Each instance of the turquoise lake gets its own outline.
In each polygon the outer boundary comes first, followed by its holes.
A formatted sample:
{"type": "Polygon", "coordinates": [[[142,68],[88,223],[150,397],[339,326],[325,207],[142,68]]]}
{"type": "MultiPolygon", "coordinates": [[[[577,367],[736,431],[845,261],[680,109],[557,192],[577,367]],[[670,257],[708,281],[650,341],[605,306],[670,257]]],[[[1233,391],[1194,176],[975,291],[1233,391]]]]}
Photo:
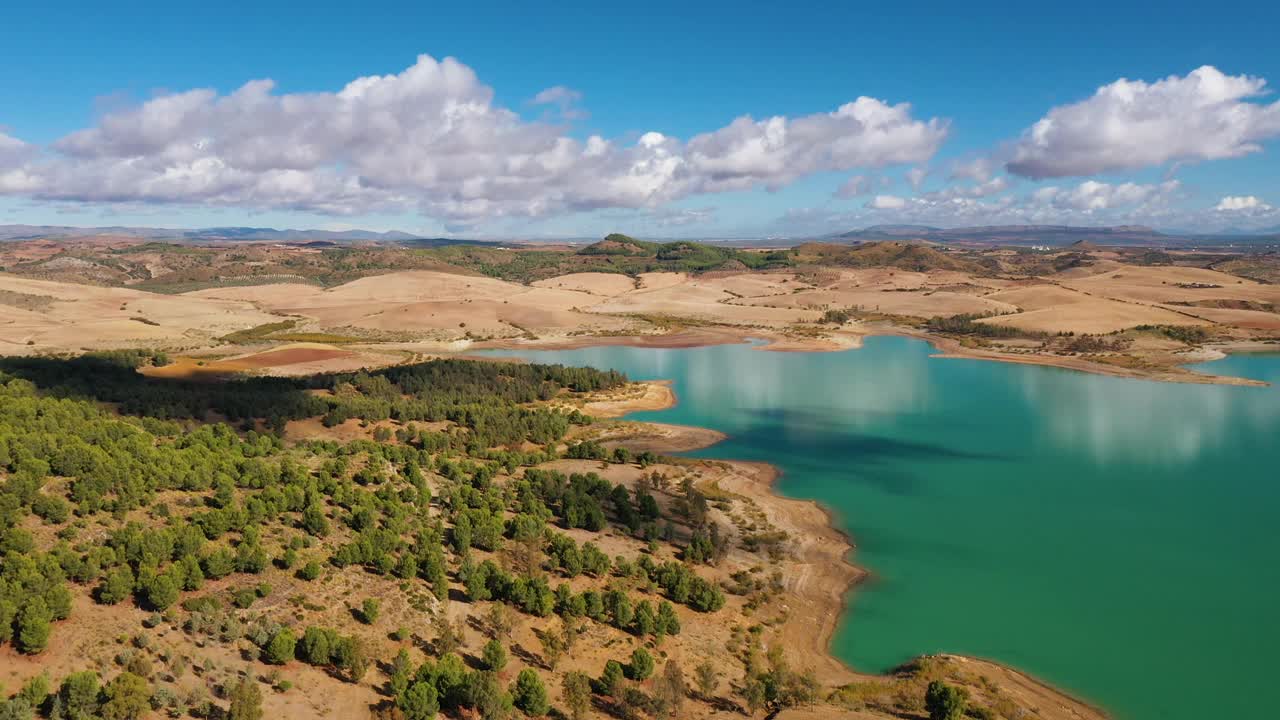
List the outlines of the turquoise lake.
{"type": "Polygon", "coordinates": [[[1255,716],[1275,687],[1280,624],[1276,616],[1280,587],[1280,355],[1241,355],[1201,366],[1206,371],[1268,380],[1267,388],[1168,384],[1096,376],[1051,368],[929,357],[932,349],[922,341],[878,336],[858,350],[835,353],[770,353],[739,345],[673,350],[608,347],[563,351],[505,352],[533,360],[619,369],[635,379],[670,379],[679,397],[678,407],[629,417],[715,428],[730,439],[692,455],[766,461],[781,468],[780,493],[822,502],[856,541],[855,561],[874,577],[855,591],[832,649],[859,670],[884,671],[918,654],[944,651],[992,658],[1019,667],[1107,709],[1121,720],[1186,720],[1255,716]]]}

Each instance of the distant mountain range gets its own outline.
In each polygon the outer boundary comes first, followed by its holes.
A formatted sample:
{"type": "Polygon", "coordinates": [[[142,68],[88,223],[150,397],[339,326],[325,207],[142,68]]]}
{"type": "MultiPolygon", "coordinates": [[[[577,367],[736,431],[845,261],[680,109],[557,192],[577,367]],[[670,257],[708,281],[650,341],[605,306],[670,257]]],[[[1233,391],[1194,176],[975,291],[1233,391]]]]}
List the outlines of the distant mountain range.
{"type": "Polygon", "coordinates": [[[360,230],[336,231],[309,229],[285,229],[242,227],[227,227],[196,229],[180,229],[122,226],[92,227],[15,225],[0,225],[0,240],[110,236],[160,240],[225,241],[266,241],[289,242],[318,240],[391,242],[418,240],[419,236],[397,231],[379,232],[360,230]]]}
{"type": "MultiPolygon", "coordinates": [[[[851,243],[892,240],[993,245],[1051,246],[1060,247],[1083,241],[1099,245],[1122,246],[1179,247],[1246,245],[1271,245],[1280,243],[1280,226],[1253,233],[1234,231],[1205,234],[1163,232],[1144,226],[1087,227],[1044,225],[1011,225],[947,228],[905,225],[880,225],[817,237],[704,240],[711,243],[738,247],[787,246],[815,240],[839,243],[851,243]]],[[[190,229],[115,226],[99,227],[0,225],[0,241],[105,237],[117,237],[176,242],[266,242],[327,244],[356,243],[386,243],[419,247],[437,247],[449,245],[497,246],[523,243],[423,237],[399,231],[377,232],[357,229],[341,231],[310,229],[283,229],[248,227],[225,227],[190,229]]]]}
{"type": "Polygon", "coordinates": [[[1245,230],[1234,228],[1225,229],[1219,234],[1226,235],[1243,235],[1250,236],[1261,235],[1265,236],[1280,235],[1280,225],[1272,227],[1255,230],[1245,230]]]}
{"type": "Polygon", "coordinates": [[[1085,227],[1044,225],[1014,225],[942,228],[919,225],[877,225],[827,236],[823,239],[830,241],[859,242],[891,240],[920,240],[939,243],[963,243],[1023,245],[1066,246],[1082,241],[1100,245],[1125,246],[1169,246],[1178,247],[1204,245],[1280,243],[1280,228],[1273,228],[1257,233],[1174,234],[1162,232],[1146,226],[1085,227]]]}

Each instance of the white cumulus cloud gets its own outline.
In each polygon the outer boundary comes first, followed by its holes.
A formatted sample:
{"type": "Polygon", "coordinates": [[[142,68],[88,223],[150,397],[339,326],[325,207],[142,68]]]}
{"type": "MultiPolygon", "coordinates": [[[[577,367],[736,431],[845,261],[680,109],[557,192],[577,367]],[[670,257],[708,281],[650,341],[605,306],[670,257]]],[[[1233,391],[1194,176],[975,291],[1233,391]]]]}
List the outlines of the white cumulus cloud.
{"type": "Polygon", "coordinates": [[[1145,225],[1157,228],[1179,228],[1207,232],[1226,230],[1267,231],[1280,223],[1280,210],[1253,196],[1226,197],[1216,206],[1190,207],[1185,188],[1176,180],[1159,183],[1107,183],[1090,180],[1070,185],[1041,187],[1026,193],[1007,192],[980,197],[975,191],[1001,178],[994,178],[981,185],[959,186],[912,197],[877,195],[855,212],[832,207],[794,209],[776,221],[777,232],[823,233],[885,223],[923,224],[944,227],[1007,225],[1061,225],[1086,226],[1145,225]]]}
{"type": "Polygon", "coordinates": [[[582,97],[580,92],[563,86],[557,85],[543,90],[536,94],[531,101],[536,104],[569,104],[580,101],[582,97]]]}
{"type": "MultiPolygon", "coordinates": [[[[946,121],[914,118],[910,106],[861,97],[830,112],[799,117],[739,118],[724,127],[684,141],[652,130],[629,142],[594,135],[580,141],[557,124],[529,120],[493,102],[494,93],[469,67],[450,57],[440,61],[425,55],[399,74],[357,78],[336,92],[279,93],[271,80],[252,81],[226,95],[204,88],[160,96],[137,107],[107,114],[94,126],[71,134],[37,151],[15,139],[0,135],[0,192],[59,202],[199,204],[254,209],[300,210],[338,215],[413,210],[455,225],[509,216],[528,217],[602,208],[652,208],[690,195],[760,187],[777,188],[814,173],[929,161],[947,135],[946,121]]],[[[538,94],[533,101],[567,108],[579,99],[577,92],[557,85],[538,94]]]]}
{"type": "Polygon", "coordinates": [[[576,107],[582,98],[582,93],[564,86],[558,85],[543,90],[536,94],[530,101],[534,105],[554,106],[560,117],[566,120],[573,120],[585,118],[588,114],[576,107]]]}
{"type": "Polygon", "coordinates": [[[869,192],[872,184],[872,179],[865,175],[855,175],[850,178],[837,189],[835,195],[842,198],[851,198],[860,196],[869,192]]]}
{"type": "Polygon", "coordinates": [[[900,196],[888,195],[877,195],[866,203],[864,206],[871,209],[882,210],[897,210],[906,207],[908,201],[900,196]]]}
{"type": "Polygon", "coordinates": [[[1248,196],[1224,196],[1215,207],[1216,210],[1227,212],[1252,211],[1264,211],[1272,209],[1272,207],[1257,197],[1252,195],[1248,196]]]}
{"type": "Polygon", "coordinates": [[[11,162],[15,160],[27,151],[29,145],[1,131],[0,132],[0,163],[11,162]]]}
{"type": "Polygon", "coordinates": [[[952,161],[949,178],[950,180],[965,179],[973,180],[978,183],[985,183],[991,179],[995,171],[995,164],[992,157],[987,156],[979,156],[966,160],[952,161]]]}
{"type": "Polygon", "coordinates": [[[702,191],[740,190],[761,185],[775,189],[811,173],[925,161],[931,158],[948,134],[947,123],[934,119],[925,122],[913,119],[909,104],[889,105],[877,99],[862,97],[829,113],[820,113],[792,119],[780,116],[759,120],[744,115],[717,131],[696,136],[689,141],[686,155],[691,173],[697,180],[697,188],[702,191]]]}
{"type": "Polygon", "coordinates": [[[1167,200],[1180,189],[1180,182],[1173,180],[1158,184],[1141,184],[1131,183],[1113,184],[1090,180],[1081,183],[1073,188],[1062,188],[1054,186],[1040,188],[1030,195],[1033,203],[1069,211],[1092,212],[1167,200]]]}
{"type": "Polygon", "coordinates": [[[1004,177],[994,177],[985,181],[974,184],[962,184],[952,185],[936,192],[928,193],[924,197],[931,199],[976,198],[986,197],[1002,193],[1010,187],[1009,181],[1004,177]]]}
{"type": "Polygon", "coordinates": [[[1155,166],[1174,161],[1197,161],[1239,157],[1261,150],[1260,142],[1280,135],[1280,101],[1268,104],[1252,101],[1265,93],[1266,80],[1248,75],[1230,76],[1209,65],[1182,76],[1172,76],[1151,83],[1122,79],[1099,88],[1091,98],[1052,109],[1015,142],[1007,169],[1012,173],[1036,179],[1083,175],[1155,166]]]}
{"type": "Polygon", "coordinates": [[[39,184],[37,179],[32,177],[26,170],[24,166],[35,150],[29,145],[0,131],[0,193],[25,193],[37,188],[39,184]]]}

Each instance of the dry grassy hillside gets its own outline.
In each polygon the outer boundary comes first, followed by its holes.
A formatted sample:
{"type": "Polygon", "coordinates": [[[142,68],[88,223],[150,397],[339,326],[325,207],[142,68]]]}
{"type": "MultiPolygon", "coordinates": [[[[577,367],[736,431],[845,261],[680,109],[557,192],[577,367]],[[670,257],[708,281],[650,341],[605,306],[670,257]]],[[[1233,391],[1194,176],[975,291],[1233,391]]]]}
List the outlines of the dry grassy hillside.
{"type": "Polygon", "coordinates": [[[0,273],[0,341],[9,352],[75,351],[83,348],[135,346],[242,355],[235,345],[316,342],[389,357],[464,349],[487,343],[565,344],[624,339],[647,343],[677,332],[691,342],[752,336],[773,339],[778,347],[824,349],[853,346],[861,335],[880,332],[924,333],[948,343],[949,352],[1062,365],[1098,371],[1198,380],[1178,369],[1205,344],[1270,342],[1280,337],[1280,286],[1266,282],[1267,255],[1227,258],[1210,254],[1121,250],[1080,245],[1063,250],[963,249],[895,241],[845,245],[808,243],[789,250],[747,251],[687,242],[659,244],[612,236],[587,248],[508,249],[467,245],[429,249],[382,247],[327,248],[250,244],[227,247],[181,246],[115,240],[9,243],[0,247],[8,272],[0,273]],[[62,281],[36,280],[41,275],[57,275],[62,281]],[[105,267],[125,278],[107,278],[105,267]]]}
{"type": "Polygon", "coordinates": [[[831,265],[850,267],[894,267],[911,271],[953,270],[972,273],[980,273],[990,269],[975,260],[957,257],[929,245],[918,243],[891,241],[884,241],[853,246],[816,243],[803,244],[794,249],[793,254],[798,264],[831,265]]]}
{"type": "Polygon", "coordinates": [[[229,332],[279,319],[248,302],[180,296],[167,296],[126,288],[101,287],[82,284],[32,280],[0,272],[0,348],[9,354],[43,350],[73,350],[126,346],[179,347],[216,343],[216,338],[229,332]]]}

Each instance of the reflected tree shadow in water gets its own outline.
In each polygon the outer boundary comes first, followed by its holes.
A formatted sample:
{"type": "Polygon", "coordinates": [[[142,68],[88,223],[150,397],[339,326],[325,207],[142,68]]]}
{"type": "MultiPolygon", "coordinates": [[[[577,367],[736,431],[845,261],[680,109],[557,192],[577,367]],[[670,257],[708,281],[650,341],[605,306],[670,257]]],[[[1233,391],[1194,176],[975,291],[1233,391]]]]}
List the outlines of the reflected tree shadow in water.
{"type": "MultiPolygon", "coordinates": [[[[974,552],[972,547],[943,540],[933,540],[903,532],[895,532],[891,529],[878,526],[863,526],[858,528],[854,538],[857,547],[863,549],[873,549],[882,564],[886,564],[886,558],[908,558],[913,562],[926,561],[934,565],[944,565],[952,567],[974,567],[982,557],[974,552]]],[[[876,582],[881,579],[873,574],[868,578],[868,582],[876,582]]]]}
{"type": "Polygon", "coordinates": [[[862,420],[884,422],[890,420],[901,420],[907,418],[922,417],[924,413],[869,409],[860,409],[852,410],[846,407],[808,405],[802,409],[774,407],[764,408],[736,408],[734,411],[761,421],[769,421],[791,425],[826,425],[834,421],[862,420]]]}
{"type": "MultiPolygon", "coordinates": [[[[909,411],[874,409],[851,409],[837,406],[810,406],[801,409],[789,408],[736,408],[735,412],[754,421],[774,423],[787,430],[819,430],[823,432],[832,432],[832,427],[859,428],[892,426],[900,430],[908,429],[914,431],[944,434],[952,428],[952,424],[937,412],[915,410],[909,411]]],[[[968,425],[977,425],[981,420],[975,417],[968,425]]]]}
{"type": "Polygon", "coordinates": [[[770,410],[743,410],[744,414],[763,421],[749,423],[748,427],[732,436],[727,446],[717,447],[713,454],[733,458],[732,452],[739,448],[747,449],[752,459],[779,460],[784,470],[813,477],[825,477],[833,480],[865,484],[894,495],[919,495],[922,480],[917,473],[903,470],[917,462],[1010,462],[1013,456],[956,449],[940,443],[898,439],[844,430],[833,430],[831,422],[824,422],[821,413],[770,410]],[[845,470],[833,473],[832,460],[846,460],[845,470]]]}

